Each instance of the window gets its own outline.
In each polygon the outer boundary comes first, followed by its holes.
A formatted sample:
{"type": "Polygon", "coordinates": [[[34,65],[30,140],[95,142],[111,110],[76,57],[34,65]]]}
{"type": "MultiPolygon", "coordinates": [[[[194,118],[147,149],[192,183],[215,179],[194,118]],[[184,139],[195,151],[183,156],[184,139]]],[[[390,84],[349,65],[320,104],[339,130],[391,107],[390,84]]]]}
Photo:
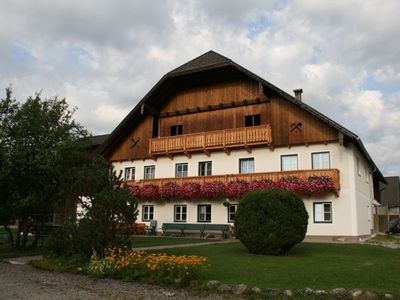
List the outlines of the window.
{"type": "Polygon", "coordinates": [[[187,218],[187,205],[175,205],[174,208],[174,222],[186,222],[187,218]]]}
{"type": "Polygon", "coordinates": [[[245,126],[248,127],[253,126],[257,126],[261,124],[261,118],[260,114],[255,114],[257,115],[249,115],[245,116],[245,126]]]}
{"type": "Polygon", "coordinates": [[[211,205],[198,205],[198,222],[211,222],[211,205]]]}
{"type": "Polygon", "coordinates": [[[281,158],[281,171],[287,171],[294,170],[298,170],[298,155],[296,154],[292,155],[282,155],[281,158]]]}
{"type": "Polygon", "coordinates": [[[126,169],[125,167],[125,171],[124,178],[126,180],[134,180],[135,178],[135,168],[133,167],[127,167],[126,169]]]}
{"type": "Polygon", "coordinates": [[[228,206],[228,221],[229,223],[233,223],[234,221],[234,217],[237,210],[237,204],[233,204],[228,206]]]}
{"type": "Polygon", "coordinates": [[[332,204],[329,202],[325,202],[321,203],[314,203],[314,223],[332,223],[332,204]]]}
{"type": "Polygon", "coordinates": [[[239,172],[240,174],[249,173],[254,173],[255,167],[254,158],[250,158],[246,159],[239,159],[239,172]]]}
{"type": "Polygon", "coordinates": [[[153,165],[151,166],[145,166],[144,169],[144,179],[154,179],[155,177],[155,166],[153,165]]]}
{"type": "Polygon", "coordinates": [[[152,205],[143,205],[142,208],[142,221],[148,221],[153,220],[154,214],[154,206],[152,205]]]}
{"type": "Polygon", "coordinates": [[[175,169],[175,177],[187,177],[188,175],[188,164],[186,163],[177,163],[175,169]]]}
{"type": "Polygon", "coordinates": [[[329,169],[330,167],[330,153],[328,152],[321,152],[319,153],[312,153],[312,169],[329,169]]]}
{"type": "Polygon", "coordinates": [[[208,176],[212,175],[212,162],[210,161],[206,161],[204,162],[199,162],[199,166],[198,173],[199,176],[208,176]]]}
{"type": "Polygon", "coordinates": [[[170,127],[171,135],[171,136],[182,135],[183,131],[183,125],[174,125],[170,127]]]}

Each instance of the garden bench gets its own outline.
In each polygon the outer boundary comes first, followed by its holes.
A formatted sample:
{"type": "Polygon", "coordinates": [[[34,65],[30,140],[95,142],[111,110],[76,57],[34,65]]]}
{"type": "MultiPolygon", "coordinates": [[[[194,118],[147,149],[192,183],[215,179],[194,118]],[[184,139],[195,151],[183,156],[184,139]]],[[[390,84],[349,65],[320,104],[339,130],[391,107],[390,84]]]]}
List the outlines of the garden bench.
{"type": "Polygon", "coordinates": [[[210,232],[216,231],[221,232],[221,237],[223,238],[227,238],[231,229],[231,226],[226,224],[204,224],[204,228],[202,232],[201,231],[201,236],[205,236],[205,232],[210,232]]]}
{"type": "Polygon", "coordinates": [[[223,238],[227,238],[231,227],[230,225],[222,224],[216,224],[196,223],[163,223],[162,230],[164,235],[169,231],[175,232],[179,232],[183,237],[185,233],[186,232],[191,231],[191,232],[195,231],[199,232],[201,237],[205,237],[205,232],[216,231],[220,231],[223,238]]]}
{"type": "Polygon", "coordinates": [[[57,226],[48,224],[35,224],[31,226],[29,230],[30,233],[35,236],[35,240],[37,241],[40,239],[43,245],[44,238],[49,236],[53,231],[53,230],[58,228],[61,226],[57,226]]]}

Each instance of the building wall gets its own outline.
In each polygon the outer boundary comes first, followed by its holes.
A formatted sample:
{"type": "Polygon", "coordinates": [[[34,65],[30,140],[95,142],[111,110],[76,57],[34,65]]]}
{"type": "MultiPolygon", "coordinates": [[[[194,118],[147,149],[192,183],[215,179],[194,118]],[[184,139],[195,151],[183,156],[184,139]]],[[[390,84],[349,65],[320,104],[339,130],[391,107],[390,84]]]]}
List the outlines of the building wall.
{"type": "Polygon", "coordinates": [[[371,173],[372,171],[368,163],[364,160],[362,156],[357,149],[351,146],[354,155],[352,156],[354,160],[353,164],[352,173],[354,174],[355,190],[355,199],[356,199],[354,203],[356,212],[357,227],[356,235],[366,235],[370,234],[373,229],[373,214],[374,210],[373,203],[373,182],[371,173]]]}
{"type": "MultiPolygon", "coordinates": [[[[351,147],[344,147],[336,143],[315,145],[276,148],[272,151],[268,148],[253,149],[250,154],[245,150],[235,150],[228,155],[224,152],[213,152],[209,157],[204,154],[195,154],[190,158],[183,155],[175,156],[173,160],[166,157],[161,157],[156,160],[143,160],[119,162],[113,162],[115,170],[123,172],[125,167],[135,167],[136,174],[135,180],[143,179],[144,166],[151,165],[156,165],[155,178],[175,177],[175,163],[188,163],[188,176],[198,176],[198,162],[203,161],[212,161],[213,171],[212,175],[239,174],[239,158],[255,158],[255,172],[273,172],[281,170],[281,155],[298,154],[298,166],[300,170],[311,169],[311,153],[328,151],[330,154],[331,168],[336,168],[340,170],[340,182],[341,188],[338,196],[331,194],[315,198],[304,198],[305,206],[309,214],[309,223],[307,235],[312,236],[356,236],[369,234],[372,224],[371,218],[365,221],[366,217],[362,213],[367,214],[367,205],[371,203],[369,196],[369,185],[362,182],[362,178],[355,178],[355,150],[351,147]],[[332,223],[314,223],[314,202],[332,202],[332,209],[333,219],[332,223]]],[[[173,222],[173,214],[174,204],[187,204],[187,223],[197,223],[197,204],[212,204],[212,223],[227,223],[227,208],[222,205],[222,200],[214,201],[144,202],[140,202],[138,220],[142,222],[142,205],[155,205],[154,219],[158,221],[158,229],[165,222],[173,222]]]]}

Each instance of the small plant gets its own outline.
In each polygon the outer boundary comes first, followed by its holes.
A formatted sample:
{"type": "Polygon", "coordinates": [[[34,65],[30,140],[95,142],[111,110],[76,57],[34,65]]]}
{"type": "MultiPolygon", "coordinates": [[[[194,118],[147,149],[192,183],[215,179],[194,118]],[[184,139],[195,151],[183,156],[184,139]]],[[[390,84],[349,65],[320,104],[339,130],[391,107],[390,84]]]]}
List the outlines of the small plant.
{"type": "Polygon", "coordinates": [[[199,256],[185,256],[166,255],[165,253],[149,254],[143,251],[135,251],[126,247],[121,248],[112,248],[105,250],[105,257],[100,259],[94,253],[87,269],[88,273],[98,277],[110,277],[129,281],[138,280],[154,283],[163,284],[171,284],[181,286],[186,286],[190,281],[201,278],[201,272],[206,264],[206,258],[199,256]]]}
{"type": "Polygon", "coordinates": [[[301,242],[304,238],[307,230],[308,220],[308,214],[300,197],[293,193],[288,191],[275,189],[276,190],[258,190],[247,193],[240,202],[235,217],[235,230],[240,240],[251,253],[258,254],[280,255],[285,254],[296,244],[301,242]]]}

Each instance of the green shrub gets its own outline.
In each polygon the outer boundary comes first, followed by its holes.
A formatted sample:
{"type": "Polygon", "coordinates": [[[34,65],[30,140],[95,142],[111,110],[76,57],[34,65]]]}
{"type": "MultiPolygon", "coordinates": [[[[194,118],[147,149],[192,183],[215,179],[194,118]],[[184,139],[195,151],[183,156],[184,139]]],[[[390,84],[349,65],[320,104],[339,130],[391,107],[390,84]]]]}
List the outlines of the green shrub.
{"type": "Polygon", "coordinates": [[[82,255],[89,258],[94,250],[102,257],[105,248],[116,246],[130,246],[131,241],[128,236],[118,232],[118,225],[123,224],[131,224],[135,222],[137,213],[137,202],[124,187],[119,189],[105,189],[93,197],[91,203],[85,216],[77,222],[75,221],[67,222],[64,226],[59,229],[54,231],[47,241],[47,246],[51,254],[58,256],[82,255]]]}
{"type": "Polygon", "coordinates": [[[301,242],[304,238],[307,230],[308,218],[308,214],[301,198],[292,192],[277,189],[275,190],[258,190],[247,193],[240,202],[235,217],[235,230],[239,239],[251,253],[258,254],[281,255],[286,253],[296,244],[301,242]]]}

